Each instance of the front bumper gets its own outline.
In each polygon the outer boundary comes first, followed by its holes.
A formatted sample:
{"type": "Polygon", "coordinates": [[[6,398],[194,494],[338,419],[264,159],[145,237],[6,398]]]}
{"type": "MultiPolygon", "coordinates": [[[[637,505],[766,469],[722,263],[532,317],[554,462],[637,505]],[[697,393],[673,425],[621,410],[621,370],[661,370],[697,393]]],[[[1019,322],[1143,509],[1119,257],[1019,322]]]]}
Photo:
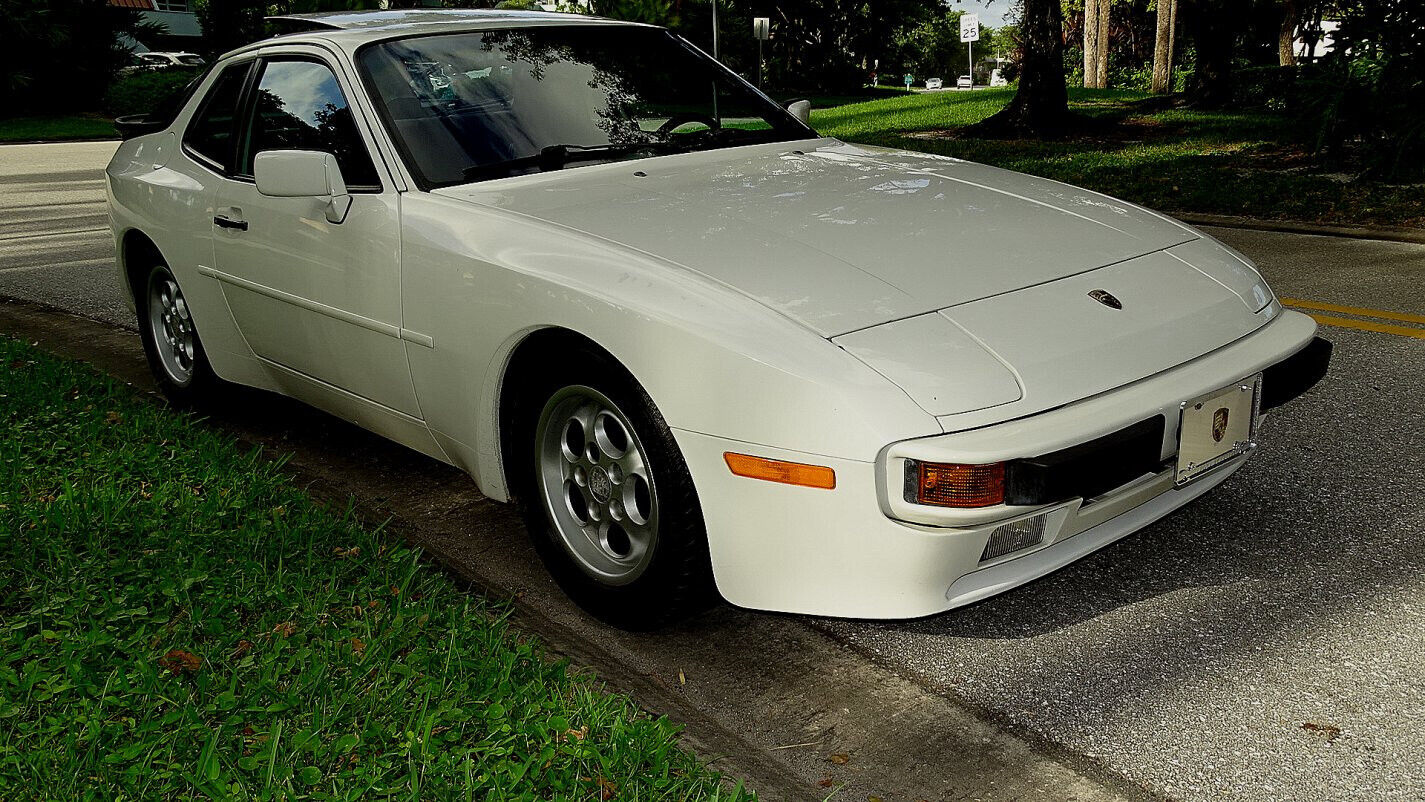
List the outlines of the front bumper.
{"type": "MultiPolygon", "coordinates": [[[[873,462],[842,460],[762,447],[682,430],[674,431],[700,494],[717,586],[725,598],[740,606],[778,611],[862,618],[914,618],[967,604],[1037,578],[1137,530],[1219,485],[1245,462],[1245,455],[1195,484],[1175,488],[1170,460],[1176,453],[1178,408],[1181,402],[1263,371],[1263,402],[1280,403],[1303,392],[1323,375],[1330,345],[1314,337],[1315,323],[1302,314],[1286,312],[1251,335],[1187,364],[1109,392],[1025,419],[892,444],[873,462]],[[1156,441],[1139,430],[1132,441],[1157,452],[1134,477],[1106,492],[1038,498],[1045,503],[960,510],[924,507],[906,502],[901,491],[905,459],[969,463],[1024,460],[1032,454],[1061,478],[1083,468],[1083,462],[1045,460],[1057,454],[1073,455],[1091,440],[1115,444],[1114,434],[1157,416],[1164,421],[1156,441]],[[724,451],[752,452],[768,458],[828,465],[837,472],[837,488],[828,492],[731,476],[721,458],[724,451]],[[1043,534],[1035,544],[985,560],[987,542],[999,527],[1041,516],[1043,534]]],[[[1061,494],[1065,486],[1046,482],[1044,487],[1061,494]]]]}

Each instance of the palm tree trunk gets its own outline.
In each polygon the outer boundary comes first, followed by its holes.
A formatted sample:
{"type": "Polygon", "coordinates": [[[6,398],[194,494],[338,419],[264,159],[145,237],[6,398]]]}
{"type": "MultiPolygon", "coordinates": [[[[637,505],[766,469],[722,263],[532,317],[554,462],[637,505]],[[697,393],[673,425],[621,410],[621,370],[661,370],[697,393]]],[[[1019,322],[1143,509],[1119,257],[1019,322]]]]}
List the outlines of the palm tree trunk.
{"type": "Polygon", "coordinates": [[[1294,49],[1295,32],[1298,25],[1299,11],[1296,0],[1283,0],[1283,14],[1281,27],[1279,35],[1279,66],[1295,66],[1297,61],[1294,49]]]}
{"type": "Polygon", "coordinates": [[[1099,83],[1098,77],[1099,61],[1098,55],[1099,45],[1098,10],[1101,3],[1106,3],[1108,0],[1085,0],[1083,24],[1083,43],[1084,71],[1083,87],[1088,88],[1096,88],[1099,83]]]}
{"type": "Polygon", "coordinates": [[[1060,0],[1022,0],[1020,78],[1015,96],[1007,107],[970,129],[970,133],[989,136],[1018,135],[1051,136],[1064,132],[1075,118],[1068,110],[1063,58],[1063,18],[1060,0]]]}
{"type": "Polygon", "coordinates": [[[1103,89],[1107,88],[1109,83],[1108,74],[1108,67],[1110,48],[1110,20],[1111,0],[1099,0],[1098,4],[1097,37],[1097,54],[1098,64],[1096,72],[1096,88],[1103,89]]]}
{"type": "Polygon", "coordinates": [[[1156,94],[1170,94],[1173,89],[1173,67],[1175,44],[1176,18],[1177,0],[1157,0],[1156,23],[1156,40],[1151,91],[1156,94]]]}

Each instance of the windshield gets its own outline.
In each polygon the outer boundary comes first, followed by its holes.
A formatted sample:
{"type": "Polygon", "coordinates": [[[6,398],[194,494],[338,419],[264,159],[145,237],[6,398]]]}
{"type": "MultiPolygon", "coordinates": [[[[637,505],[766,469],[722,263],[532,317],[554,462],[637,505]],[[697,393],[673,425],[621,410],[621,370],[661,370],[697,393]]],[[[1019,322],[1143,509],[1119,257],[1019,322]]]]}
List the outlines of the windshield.
{"type": "Polygon", "coordinates": [[[572,24],[406,38],[367,46],[357,58],[365,81],[410,167],[426,185],[436,187],[610,160],[812,137],[815,133],[731,73],[662,28],[572,24]]]}

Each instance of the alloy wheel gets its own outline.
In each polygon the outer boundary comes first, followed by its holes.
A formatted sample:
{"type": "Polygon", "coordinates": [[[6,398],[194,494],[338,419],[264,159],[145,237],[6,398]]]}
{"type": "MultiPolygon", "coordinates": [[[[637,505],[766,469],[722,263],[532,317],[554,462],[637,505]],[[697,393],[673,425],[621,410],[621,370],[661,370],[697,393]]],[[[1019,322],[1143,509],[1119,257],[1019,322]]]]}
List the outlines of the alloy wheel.
{"type": "Polygon", "coordinates": [[[148,321],[157,355],[165,371],[174,383],[180,386],[187,386],[194,378],[196,347],[196,333],[188,306],[172,274],[165,268],[158,268],[151,273],[147,296],[148,321]]]}
{"type": "Polygon", "coordinates": [[[658,499],[646,452],[627,416],[607,396],[587,386],[569,386],[555,393],[545,405],[536,429],[537,467],[541,496],[560,541],[583,571],[605,585],[624,585],[634,581],[645,571],[652,558],[658,535],[658,499]]]}

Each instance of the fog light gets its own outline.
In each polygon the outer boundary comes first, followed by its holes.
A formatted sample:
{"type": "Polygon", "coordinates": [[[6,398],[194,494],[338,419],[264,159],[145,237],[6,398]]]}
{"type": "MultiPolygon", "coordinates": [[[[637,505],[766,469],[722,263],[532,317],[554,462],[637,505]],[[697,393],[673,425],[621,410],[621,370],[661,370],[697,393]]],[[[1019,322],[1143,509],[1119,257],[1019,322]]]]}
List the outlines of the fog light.
{"type": "Polygon", "coordinates": [[[943,507],[976,508],[1003,504],[1005,492],[1005,467],[1003,463],[979,464],[932,463],[906,459],[904,487],[906,501],[943,507]]]}
{"type": "Polygon", "coordinates": [[[1043,542],[1048,514],[1045,513],[999,526],[991,534],[983,551],[980,562],[988,561],[1018,551],[1036,546],[1043,542]]]}

